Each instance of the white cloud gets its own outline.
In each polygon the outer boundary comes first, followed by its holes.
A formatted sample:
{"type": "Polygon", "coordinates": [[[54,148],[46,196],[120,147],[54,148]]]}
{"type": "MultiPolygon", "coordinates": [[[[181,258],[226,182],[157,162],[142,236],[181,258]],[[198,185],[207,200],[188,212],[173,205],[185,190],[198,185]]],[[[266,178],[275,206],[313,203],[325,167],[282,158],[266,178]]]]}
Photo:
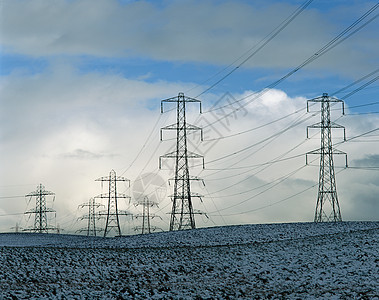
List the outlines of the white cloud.
{"type": "MultiPolygon", "coordinates": [[[[174,144],[174,136],[167,135],[164,142],[159,142],[159,128],[175,122],[175,112],[160,115],[158,101],[175,91],[187,90],[191,85],[162,82],[150,83],[122,78],[115,75],[103,75],[96,73],[78,74],[73,69],[57,67],[53,71],[49,70],[33,77],[12,76],[2,83],[2,123],[1,164],[4,171],[0,174],[3,185],[34,183],[18,189],[17,193],[25,194],[32,191],[38,183],[43,183],[47,189],[55,192],[57,196],[54,206],[57,211],[58,222],[64,228],[72,230],[80,226],[73,220],[81,214],[76,207],[101,192],[100,185],[94,181],[98,177],[107,176],[112,169],[133,181],[141,174],[156,172],[164,182],[173,175],[167,170],[158,171],[158,157],[166,153],[174,144]],[[155,110],[148,109],[152,102],[156,102],[155,110]],[[142,151],[137,160],[130,165],[141,149],[142,151]]],[[[227,136],[269,123],[298,110],[299,112],[282,120],[246,133],[221,140],[213,144],[206,141],[196,149],[198,138],[189,137],[191,150],[205,153],[206,168],[203,172],[199,166],[191,170],[191,174],[205,178],[206,188],[195,184],[192,191],[202,194],[213,193],[203,199],[203,204],[195,200],[194,207],[211,213],[211,222],[203,216],[198,217],[198,226],[222,225],[224,221],[218,216],[217,209],[225,215],[252,210],[249,214],[223,217],[226,223],[296,221],[311,221],[317,193],[314,189],[282,203],[277,202],[317,182],[318,167],[305,167],[287,180],[258,196],[253,196],[268,187],[270,183],[306,164],[304,156],[278,163],[263,170],[251,166],[272,160],[299,144],[302,144],[284,157],[298,155],[319,147],[318,137],[306,141],[305,127],[318,121],[319,116],[315,116],[269,141],[257,145],[239,154],[230,155],[240,149],[251,146],[307,117],[305,109],[305,98],[292,98],[279,90],[270,90],[263,97],[248,104],[245,109],[233,114],[222,122],[212,123],[230,111],[229,107],[202,115],[197,123],[198,111],[194,107],[189,110],[188,121],[202,126],[213,123],[208,129],[206,139],[218,138],[227,136]],[[230,209],[224,209],[251,197],[247,202],[230,209]],[[211,161],[227,155],[231,156],[218,161],[211,161]],[[266,186],[256,190],[252,190],[262,185],[266,186]]],[[[372,219],[373,215],[360,215],[376,206],[370,197],[376,193],[377,185],[365,184],[363,178],[371,174],[363,172],[360,176],[367,195],[366,202],[353,197],[354,193],[349,193],[354,176],[345,179],[346,171],[337,176],[338,187],[341,191],[341,209],[348,219],[372,219]],[[349,208],[361,201],[363,207],[355,213],[349,208]]],[[[377,122],[375,117],[345,117],[348,132],[360,133],[372,129],[377,122]]],[[[363,158],[364,154],[377,153],[374,142],[363,149],[352,144],[347,146],[340,145],[341,150],[348,152],[351,159],[363,158]]],[[[167,214],[172,206],[168,197],[161,200],[158,213],[164,216],[164,222],[155,220],[157,226],[167,228],[167,214]]],[[[25,202],[20,201],[9,205],[3,202],[1,206],[5,213],[21,212],[25,211],[25,202]]],[[[247,91],[245,93],[230,95],[240,100],[253,91],[247,91]]],[[[14,216],[12,226],[19,220],[19,216],[14,216]]],[[[140,208],[132,208],[133,213],[138,213],[140,208]]],[[[246,104],[252,98],[246,98],[242,103],[246,104]]],[[[209,95],[214,99],[222,95],[209,95]]],[[[218,107],[228,102],[219,102],[218,107]]],[[[205,111],[209,106],[205,100],[205,111]]],[[[318,160],[314,157],[316,166],[318,160]]],[[[126,202],[121,205],[126,208],[126,202]]]]}
{"type": "MultiPolygon", "coordinates": [[[[80,74],[69,68],[58,65],[43,73],[30,77],[12,75],[2,82],[1,89],[1,162],[3,170],[0,175],[4,185],[31,183],[35,184],[16,193],[25,194],[32,191],[40,182],[57,194],[56,209],[62,214],[75,211],[79,204],[100,193],[100,185],[94,182],[96,178],[107,175],[112,168],[122,172],[129,165],[140,149],[159,116],[159,99],[171,96],[172,91],[188,89],[188,85],[164,82],[149,83],[136,80],[130,80],[112,75],[102,75],[98,73],[80,74]],[[154,103],[155,110],[148,109],[154,103]]],[[[17,207],[1,203],[1,207],[9,207],[8,213],[24,211],[24,202],[20,201],[17,207]]],[[[147,147],[159,143],[159,124],[147,147]]],[[[146,159],[143,155],[135,168],[141,169],[146,159]]],[[[153,165],[158,166],[157,158],[154,158],[153,165]]],[[[126,174],[128,178],[133,174],[126,174]]]]}
{"type": "MultiPolygon", "coordinates": [[[[55,204],[59,224],[69,229],[76,228],[77,206],[101,192],[100,185],[93,180],[108,175],[111,169],[133,181],[142,174],[158,173],[159,183],[173,176],[168,170],[157,171],[158,158],[174,146],[175,136],[168,133],[163,142],[159,142],[159,127],[175,123],[175,112],[159,114],[159,101],[194,87],[192,83],[158,81],[151,82],[150,72],[133,80],[117,74],[105,74],[97,72],[80,73],[73,66],[77,60],[69,55],[122,56],[148,56],[158,60],[202,62],[209,63],[228,63],[271,30],[272,20],[278,21],[295,8],[287,4],[279,4],[256,7],[241,2],[195,1],[169,1],[162,5],[151,2],[132,2],[122,5],[115,1],[36,1],[3,1],[1,42],[7,51],[36,56],[49,56],[49,67],[36,74],[14,72],[2,78],[0,85],[0,125],[1,195],[23,195],[31,192],[40,182],[58,195],[55,204]],[[13,190],[5,187],[11,185],[16,185],[13,190]]],[[[289,97],[283,90],[270,90],[261,97],[251,102],[254,91],[245,91],[239,94],[206,94],[203,103],[204,112],[221,97],[215,108],[227,106],[198,116],[198,106],[188,106],[188,122],[204,127],[205,141],[199,146],[199,136],[189,135],[191,150],[205,154],[206,169],[202,172],[198,165],[190,174],[203,176],[206,181],[206,188],[195,184],[193,190],[202,194],[213,193],[202,202],[195,202],[195,208],[212,212],[211,221],[199,215],[198,226],[223,225],[222,217],[216,217],[218,209],[225,215],[252,210],[251,213],[223,217],[228,223],[294,221],[311,221],[317,194],[316,188],[282,203],[277,202],[317,182],[318,178],[317,156],[313,157],[315,166],[306,167],[287,180],[260,195],[254,196],[279,178],[303,166],[305,162],[304,153],[319,147],[319,137],[316,129],[314,138],[307,141],[305,127],[319,121],[319,115],[306,114],[304,97],[289,97]],[[267,168],[254,166],[281,156],[288,151],[286,157],[299,154],[298,158],[281,162],[267,168]],[[229,209],[224,209],[249,198],[246,202],[229,209]],[[288,127],[289,131],[274,135],[288,127]],[[252,190],[261,185],[266,185],[262,189],[252,190]],[[235,99],[245,99],[231,105],[235,99]],[[233,154],[246,147],[246,151],[233,154]]],[[[301,60],[328,40],[339,28],[316,10],[308,11],[249,64],[254,67],[288,67],[301,60]],[[311,41],[308,32],[313,32],[311,41]]],[[[376,219],[369,211],[377,211],[377,181],[370,171],[347,170],[336,175],[342,213],[348,219],[376,219]]],[[[342,54],[338,51],[317,65],[346,68],[355,72],[369,61],[376,42],[368,39],[366,43],[347,43],[342,54]],[[360,53],[356,54],[358,44],[360,53]]],[[[351,142],[337,147],[349,154],[349,161],[370,163],[377,156],[376,143],[359,144],[351,142]]],[[[337,122],[346,126],[348,138],[377,127],[378,117],[374,115],[361,116],[346,116],[337,122]]],[[[24,212],[26,205],[25,201],[0,200],[1,213],[24,212]]],[[[164,198],[157,210],[167,220],[167,213],[170,209],[170,199],[164,198]]],[[[15,224],[20,216],[10,216],[0,220],[0,230],[9,230],[9,219],[15,224]]],[[[333,132],[333,138],[340,142],[342,134],[333,132]]],[[[158,223],[167,229],[167,222],[158,223]]],[[[136,212],[141,208],[131,208],[136,212]]]]}
{"type": "MultiPolygon", "coordinates": [[[[274,3],[261,5],[236,1],[231,2],[201,1],[169,1],[162,5],[152,2],[137,1],[122,5],[117,1],[91,0],[71,1],[55,0],[49,1],[35,0],[33,1],[4,1],[3,6],[1,33],[1,42],[7,51],[36,56],[63,54],[67,55],[124,56],[148,57],[159,60],[199,62],[222,64],[228,64],[262,39],[287,16],[295,10],[296,6],[284,3],[274,3]]],[[[293,67],[313,54],[344,28],[333,23],[334,18],[310,6],[309,10],[304,12],[251,61],[247,65],[251,67],[293,67]]],[[[368,69],[376,57],[377,41],[369,37],[376,31],[374,25],[367,28],[364,34],[344,43],[311,67],[348,72],[368,69]]],[[[352,22],[365,7],[361,5],[356,10],[356,15],[352,16],[352,22]]]]}

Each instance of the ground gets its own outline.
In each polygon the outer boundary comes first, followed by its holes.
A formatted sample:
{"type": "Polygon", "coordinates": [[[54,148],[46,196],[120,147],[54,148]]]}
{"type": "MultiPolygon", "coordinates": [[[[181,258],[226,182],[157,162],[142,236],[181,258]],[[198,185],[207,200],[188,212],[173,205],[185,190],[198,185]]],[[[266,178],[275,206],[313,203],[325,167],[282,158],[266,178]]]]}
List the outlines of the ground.
{"type": "Polygon", "coordinates": [[[44,234],[0,234],[0,299],[180,299],[379,299],[379,222],[342,222],[321,224],[309,223],[271,224],[207,228],[180,232],[169,232],[113,238],[89,238],[81,236],[44,234]]]}

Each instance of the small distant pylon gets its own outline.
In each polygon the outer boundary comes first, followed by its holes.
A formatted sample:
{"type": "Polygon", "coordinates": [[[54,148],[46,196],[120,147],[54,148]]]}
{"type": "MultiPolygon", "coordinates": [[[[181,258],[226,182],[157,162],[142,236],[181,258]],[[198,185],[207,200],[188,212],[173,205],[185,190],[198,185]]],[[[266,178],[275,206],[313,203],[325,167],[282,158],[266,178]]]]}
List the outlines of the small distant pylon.
{"type": "Polygon", "coordinates": [[[96,179],[95,181],[108,182],[109,192],[105,194],[99,195],[94,198],[108,199],[107,210],[108,211],[100,212],[99,213],[100,216],[106,216],[106,220],[104,232],[104,238],[111,230],[115,230],[118,235],[121,236],[121,229],[120,225],[119,216],[124,215],[122,216],[133,215],[127,211],[119,210],[118,207],[118,198],[126,198],[130,199],[130,197],[125,194],[117,192],[117,182],[128,182],[130,187],[130,180],[120,176],[116,176],[116,172],[113,170],[111,170],[109,176],[107,176],[96,179]]]}
{"type": "Polygon", "coordinates": [[[177,119],[176,123],[162,128],[161,131],[161,141],[162,139],[162,130],[176,130],[176,150],[160,157],[160,162],[159,166],[161,169],[161,158],[176,158],[175,168],[174,189],[174,193],[171,197],[173,203],[172,207],[169,231],[177,230],[194,229],[196,228],[194,215],[200,213],[193,210],[192,197],[201,197],[200,195],[191,193],[191,189],[190,180],[198,180],[200,179],[190,177],[189,170],[188,160],[194,158],[201,158],[203,161],[203,169],[204,167],[204,157],[198,154],[188,151],[187,146],[187,132],[201,130],[201,140],[203,140],[202,129],[196,126],[187,123],[186,118],[186,103],[199,103],[201,112],[201,101],[193,98],[186,97],[183,93],[179,93],[177,97],[174,97],[161,101],[161,113],[163,113],[163,103],[176,103],[177,119]]]}
{"type": "Polygon", "coordinates": [[[86,232],[87,237],[88,236],[96,236],[98,231],[99,232],[105,230],[102,228],[96,227],[96,220],[98,220],[102,218],[103,217],[96,213],[96,209],[103,206],[105,206],[99,203],[96,203],[95,198],[90,198],[88,202],[83,204],[79,205],[79,209],[80,208],[88,207],[88,214],[85,215],[79,218],[81,220],[88,220],[87,227],[88,228],[83,228],[78,230],[78,232],[86,232]]]}
{"type": "Polygon", "coordinates": [[[336,149],[332,145],[332,128],[340,128],[344,130],[344,140],[346,140],[346,135],[344,127],[331,121],[330,112],[330,103],[342,103],[342,112],[344,115],[344,103],[342,100],[329,96],[326,92],[322,96],[307,101],[307,110],[309,113],[309,102],[321,103],[321,122],[315,124],[307,127],[307,138],[309,137],[308,132],[309,128],[321,128],[321,146],[319,149],[311,151],[306,154],[306,164],[308,164],[308,154],[315,154],[320,155],[320,165],[319,174],[318,195],[314,219],[314,222],[335,222],[342,221],[341,213],[337,193],[335,174],[333,156],[335,154],[341,154],[345,155],[346,167],[348,166],[346,153],[336,149]]]}
{"type": "Polygon", "coordinates": [[[17,222],[16,225],[13,227],[10,228],[15,230],[15,233],[19,233],[20,231],[21,229],[22,231],[22,226],[21,228],[17,222]]]}
{"type": "Polygon", "coordinates": [[[55,193],[48,191],[46,191],[44,186],[41,184],[37,186],[37,190],[33,192],[26,195],[25,197],[31,197],[29,198],[36,197],[36,204],[35,209],[30,210],[24,213],[27,214],[35,214],[34,227],[31,229],[24,229],[24,231],[29,231],[39,233],[48,233],[49,230],[56,230],[56,228],[48,225],[47,213],[55,213],[56,211],[50,208],[46,208],[46,196],[54,196],[53,201],[55,200],[55,193]]]}
{"type": "Polygon", "coordinates": [[[163,230],[155,226],[151,226],[150,220],[155,218],[157,217],[162,218],[158,216],[150,213],[150,208],[154,206],[158,206],[157,202],[150,201],[148,197],[146,195],[144,198],[136,203],[136,207],[138,205],[142,205],[143,209],[143,213],[142,214],[138,214],[133,217],[138,218],[142,218],[142,226],[136,226],[135,229],[136,231],[140,230],[142,235],[143,234],[149,234],[152,232],[150,231],[163,230]]]}

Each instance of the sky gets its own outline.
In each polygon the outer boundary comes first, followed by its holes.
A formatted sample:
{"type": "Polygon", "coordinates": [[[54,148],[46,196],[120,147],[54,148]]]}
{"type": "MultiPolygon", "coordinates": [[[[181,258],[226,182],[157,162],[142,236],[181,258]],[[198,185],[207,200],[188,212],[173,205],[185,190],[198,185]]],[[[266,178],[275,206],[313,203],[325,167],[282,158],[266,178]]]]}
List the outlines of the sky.
{"type": "Polygon", "coordinates": [[[12,231],[17,226],[26,229],[33,225],[34,217],[23,213],[35,207],[35,199],[24,197],[42,184],[56,196],[47,198],[47,205],[57,212],[49,214],[49,223],[60,228],[62,233],[73,233],[87,225],[80,218],[88,212],[78,206],[107,191],[107,186],[95,180],[110,173],[111,169],[131,182],[119,182],[117,190],[132,197],[120,200],[119,207],[135,215],[121,217],[123,234],[134,234],[133,228],[141,224],[142,206],[137,204],[146,196],[157,204],[150,209],[157,216],[151,222],[155,226],[168,231],[173,185],[167,181],[174,176],[174,162],[165,159],[159,170],[159,157],[175,148],[175,133],[164,131],[160,141],[160,128],[176,122],[175,105],[165,103],[163,115],[160,110],[161,100],[176,96],[181,92],[188,96],[202,101],[202,115],[197,104],[189,103],[187,109],[187,122],[203,128],[204,141],[196,134],[188,133],[188,150],[204,155],[205,169],[199,160],[190,161],[190,174],[205,181],[192,181],[191,190],[204,196],[200,199],[193,197],[197,227],[204,227],[254,223],[313,222],[317,196],[319,159],[317,155],[309,155],[309,165],[305,165],[305,153],[321,147],[319,130],[310,128],[308,140],[306,128],[320,121],[319,105],[312,105],[307,113],[306,102],[327,93],[345,101],[345,116],[340,105],[332,105],[331,119],[346,128],[347,141],[343,143],[343,129],[332,129],[333,144],[348,155],[349,168],[344,168],[345,162],[343,155],[335,155],[337,190],[343,220],[378,220],[379,203],[378,98],[379,87],[376,81],[350,96],[346,96],[374,78],[379,65],[378,8],[358,24],[364,26],[323,55],[319,51],[375,5],[375,1],[337,1],[314,0],[282,30],[261,48],[262,43],[306,1],[295,0],[279,1],[210,0],[204,1],[50,0],[2,0],[0,7],[0,232],[12,231]],[[316,58],[295,72],[290,73],[310,57],[316,58]],[[359,83],[348,86],[363,77],[359,83]]]}

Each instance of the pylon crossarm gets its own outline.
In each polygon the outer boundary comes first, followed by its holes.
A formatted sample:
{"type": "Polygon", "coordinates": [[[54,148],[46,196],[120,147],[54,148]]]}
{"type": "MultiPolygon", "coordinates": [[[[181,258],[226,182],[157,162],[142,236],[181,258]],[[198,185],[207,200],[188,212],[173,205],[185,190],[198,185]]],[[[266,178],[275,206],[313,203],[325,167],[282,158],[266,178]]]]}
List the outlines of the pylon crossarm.
{"type": "MultiPolygon", "coordinates": [[[[76,232],[87,232],[88,230],[88,228],[83,228],[76,230],[76,232]]],[[[100,232],[104,230],[104,228],[94,228],[96,229],[91,229],[91,231],[93,231],[100,232]]]]}
{"type": "Polygon", "coordinates": [[[98,220],[103,218],[103,215],[99,215],[99,213],[96,213],[92,216],[86,215],[80,217],[79,216],[77,220],[86,220],[94,218],[94,219],[98,220]]]}
{"type": "Polygon", "coordinates": [[[195,209],[194,208],[193,213],[199,215],[203,215],[207,217],[208,219],[209,217],[207,214],[207,213],[197,209],[195,209]]]}
{"type": "Polygon", "coordinates": [[[162,156],[159,157],[161,158],[176,158],[177,155],[176,154],[177,152],[175,151],[171,151],[173,152],[170,152],[162,156]]]}
{"type": "MultiPolygon", "coordinates": [[[[189,180],[194,181],[201,181],[205,187],[205,184],[204,179],[200,178],[197,176],[191,176],[190,175],[189,180]]],[[[172,178],[171,180],[173,180],[172,178]]]]}
{"type": "Polygon", "coordinates": [[[344,103],[342,102],[344,101],[335,97],[330,96],[329,97],[327,93],[324,93],[323,96],[321,96],[311,99],[307,100],[307,103],[312,102],[337,102],[335,103],[340,102],[344,103]]]}
{"type": "MultiPolygon", "coordinates": [[[[132,215],[134,214],[128,211],[118,210],[117,214],[120,215],[132,215]]],[[[108,211],[101,211],[96,214],[99,216],[101,216],[108,215],[108,211]]]]}
{"type": "MultiPolygon", "coordinates": [[[[201,137],[201,141],[203,141],[203,132],[202,128],[201,128],[197,126],[186,123],[185,131],[195,131],[199,130],[201,133],[200,132],[201,137]]],[[[160,131],[160,140],[163,141],[163,130],[177,130],[182,129],[177,127],[177,124],[172,124],[161,128],[160,131]]]]}
{"type": "MultiPolygon", "coordinates": [[[[162,159],[171,158],[177,158],[177,152],[175,151],[173,152],[171,152],[159,157],[159,169],[161,169],[162,163],[162,159]]],[[[187,158],[202,159],[203,159],[203,169],[205,168],[205,164],[204,157],[202,155],[188,151],[187,152],[187,158]]]]}
{"type": "Polygon", "coordinates": [[[161,128],[161,132],[163,130],[177,130],[178,128],[176,123],[174,124],[168,125],[164,127],[161,128]]]}
{"type": "Polygon", "coordinates": [[[333,148],[333,154],[339,155],[340,154],[347,155],[347,153],[342,151],[335,148],[333,148]]]}
{"type": "Polygon", "coordinates": [[[321,122],[318,122],[318,123],[311,125],[307,126],[306,129],[306,137],[309,138],[309,129],[312,128],[322,128],[321,122]]]}
{"type": "Polygon", "coordinates": [[[119,176],[116,177],[111,179],[108,177],[102,177],[95,180],[96,181],[111,181],[109,180],[116,181],[122,181],[129,182],[130,184],[130,180],[126,178],[119,176]]]}
{"type": "Polygon", "coordinates": [[[40,192],[36,192],[30,193],[24,196],[27,197],[33,197],[40,196],[55,195],[55,193],[47,191],[44,191],[40,192]]]}
{"type": "Polygon", "coordinates": [[[199,154],[189,151],[187,151],[187,157],[190,158],[203,158],[203,156],[199,154]]]}
{"type": "Polygon", "coordinates": [[[163,229],[160,228],[156,226],[152,226],[149,228],[153,231],[157,231],[158,230],[163,232],[163,229]]]}
{"type": "Polygon", "coordinates": [[[176,152],[173,152],[169,153],[159,157],[159,169],[163,168],[162,167],[162,159],[175,158],[176,158],[176,152]]]}
{"type": "Polygon", "coordinates": [[[186,102],[199,103],[200,105],[200,113],[202,113],[202,110],[201,101],[197,99],[191,98],[186,96],[185,97],[183,93],[179,93],[178,96],[172,97],[161,101],[161,113],[165,112],[164,111],[163,103],[173,103],[186,102]]]}
{"type": "MultiPolygon", "coordinates": [[[[93,198],[108,199],[110,198],[109,194],[105,193],[98,195],[93,198]]],[[[114,195],[115,196],[118,198],[123,198],[130,199],[131,197],[125,194],[121,193],[116,193],[118,194],[114,195]]],[[[105,205],[101,205],[99,206],[103,206],[105,205]]]]}
{"type": "Polygon", "coordinates": [[[202,200],[202,196],[203,197],[205,196],[198,193],[191,192],[191,197],[195,197],[199,198],[201,202],[203,202],[202,200]]]}
{"type": "Polygon", "coordinates": [[[320,147],[319,149],[315,149],[317,150],[310,151],[306,153],[306,165],[308,165],[308,155],[319,155],[323,153],[322,149],[320,147]]]}
{"type": "Polygon", "coordinates": [[[126,211],[119,211],[118,213],[119,217],[120,215],[125,216],[133,216],[133,213],[126,211]]]}
{"type": "Polygon", "coordinates": [[[41,229],[39,228],[26,228],[21,231],[46,231],[46,232],[50,230],[55,230],[58,228],[52,227],[45,227],[41,229]]]}
{"type": "Polygon", "coordinates": [[[161,103],[176,103],[178,102],[178,98],[183,98],[185,102],[190,102],[201,103],[201,100],[200,100],[186,96],[185,97],[183,93],[179,93],[179,95],[177,96],[172,97],[167,99],[161,100],[161,103]]]}
{"type": "Polygon", "coordinates": [[[53,209],[47,208],[43,209],[32,209],[25,212],[24,214],[32,214],[32,213],[34,214],[38,212],[43,212],[41,213],[50,212],[57,212],[53,209]]]}
{"type": "Polygon", "coordinates": [[[345,127],[341,125],[334,122],[330,122],[330,127],[333,128],[345,128],[345,127]]]}
{"type": "Polygon", "coordinates": [[[348,162],[347,153],[337,149],[333,148],[333,154],[338,155],[345,155],[345,166],[347,169],[348,165],[348,162]]]}
{"type": "Polygon", "coordinates": [[[78,208],[82,208],[90,206],[93,207],[100,208],[98,207],[102,207],[105,205],[98,203],[91,204],[85,203],[80,205],[79,204],[78,208]]]}
{"type": "Polygon", "coordinates": [[[108,214],[107,210],[105,210],[97,212],[98,217],[99,216],[103,216],[108,214]]]}

